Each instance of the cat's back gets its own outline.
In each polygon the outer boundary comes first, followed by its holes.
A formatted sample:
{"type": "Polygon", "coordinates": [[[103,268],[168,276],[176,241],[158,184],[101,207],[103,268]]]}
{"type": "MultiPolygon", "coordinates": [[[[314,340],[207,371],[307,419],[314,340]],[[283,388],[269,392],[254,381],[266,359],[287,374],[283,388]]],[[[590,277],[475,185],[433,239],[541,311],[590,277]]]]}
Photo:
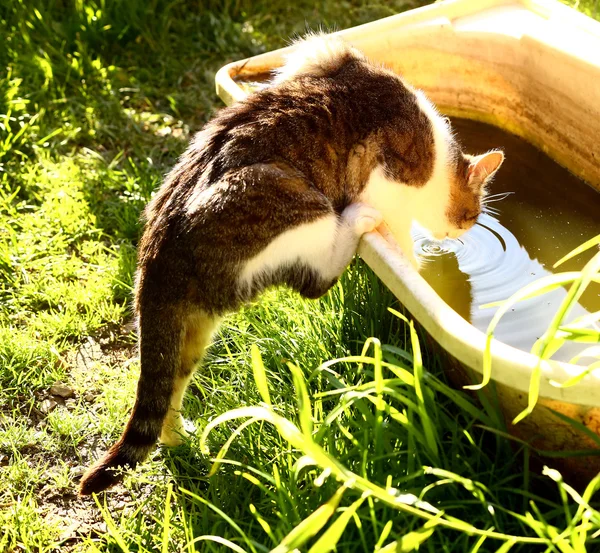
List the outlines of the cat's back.
{"type": "Polygon", "coordinates": [[[300,168],[307,168],[327,152],[333,150],[342,155],[350,150],[356,143],[414,108],[414,94],[408,90],[397,76],[358,59],[350,58],[330,72],[320,75],[298,75],[255,92],[236,104],[220,111],[217,115],[197,137],[195,147],[202,151],[210,168],[206,185],[214,182],[226,171],[256,163],[284,160],[300,168]]]}
{"type": "Polygon", "coordinates": [[[417,107],[414,93],[394,74],[369,62],[357,52],[345,47],[341,52],[327,52],[328,58],[316,60],[310,67],[276,78],[273,83],[251,94],[242,101],[220,110],[193,139],[189,147],[166,178],[161,190],[148,207],[146,214],[150,221],[161,211],[166,211],[173,217],[179,212],[178,206],[184,206],[188,197],[217,183],[227,172],[260,163],[284,162],[300,170],[310,180],[318,180],[317,174],[327,172],[330,179],[341,178],[349,153],[353,147],[375,131],[394,124],[399,120],[410,120],[417,107]]]}
{"type": "Polygon", "coordinates": [[[224,108],[213,122],[217,126],[222,126],[227,129],[229,139],[243,140],[252,137],[259,140],[273,138],[272,133],[291,133],[295,139],[301,138],[300,132],[312,131],[311,140],[318,140],[322,135],[313,133],[320,130],[326,135],[333,131],[354,129],[358,132],[370,132],[376,127],[386,124],[391,116],[397,115],[403,104],[414,103],[414,94],[407,89],[399,78],[387,71],[360,60],[351,58],[331,72],[320,75],[299,75],[256,91],[234,106],[224,108]]]}

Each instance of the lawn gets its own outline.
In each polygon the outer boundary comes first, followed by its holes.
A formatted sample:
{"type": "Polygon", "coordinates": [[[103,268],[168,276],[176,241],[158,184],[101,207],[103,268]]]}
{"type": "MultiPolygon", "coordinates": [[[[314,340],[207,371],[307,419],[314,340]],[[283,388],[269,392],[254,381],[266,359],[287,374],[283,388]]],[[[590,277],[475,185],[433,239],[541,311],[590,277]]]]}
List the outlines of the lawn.
{"type": "MultiPolygon", "coordinates": [[[[124,0],[4,0],[0,6],[0,265],[0,551],[248,551],[313,551],[374,551],[406,551],[457,552],[527,551],[593,552],[600,550],[600,515],[590,487],[582,498],[551,471],[541,476],[529,470],[530,450],[503,437],[504,425],[492,401],[457,392],[446,383],[440,363],[407,320],[387,308],[402,309],[372,273],[357,259],[328,295],[312,303],[286,290],[271,290],[260,301],[227,318],[186,396],[184,414],[198,429],[188,443],[174,450],[161,447],[117,488],[96,498],[77,498],[76,489],[83,470],[119,436],[133,401],[138,367],[130,304],[141,210],[189,140],[220,104],[214,92],[214,72],[227,62],[276,48],[308,28],[343,28],[428,3],[420,0],[366,1],[206,0],[202,1],[124,0]],[[213,426],[203,445],[201,431],[220,414],[226,419],[213,426]],[[212,461],[224,445],[229,449],[211,471],[212,461]]],[[[579,6],[598,17],[597,2],[579,6]]]]}

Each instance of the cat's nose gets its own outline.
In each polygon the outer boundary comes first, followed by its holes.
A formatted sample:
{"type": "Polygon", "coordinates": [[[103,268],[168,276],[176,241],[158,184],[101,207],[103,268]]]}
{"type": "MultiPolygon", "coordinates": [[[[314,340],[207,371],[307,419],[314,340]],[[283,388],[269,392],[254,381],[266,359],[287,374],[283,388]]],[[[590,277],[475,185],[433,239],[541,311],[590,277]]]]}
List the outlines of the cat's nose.
{"type": "Polygon", "coordinates": [[[440,240],[442,240],[448,237],[448,232],[437,232],[433,234],[435,239],[440,240]]]}

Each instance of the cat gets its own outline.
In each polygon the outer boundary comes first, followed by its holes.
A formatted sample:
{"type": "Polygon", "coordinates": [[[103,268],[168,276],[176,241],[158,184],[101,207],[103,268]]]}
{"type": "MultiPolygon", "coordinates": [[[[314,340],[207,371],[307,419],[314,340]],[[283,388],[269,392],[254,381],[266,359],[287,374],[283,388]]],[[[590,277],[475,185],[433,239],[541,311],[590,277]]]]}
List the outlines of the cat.
{"type": "Polygon", "coordinates": [[[120,480],[123,467],[136,467],[154,447],[158,438],[165,445],[178,445],[186,436],[181,415],[183,394],[221,318],[273,285],[287,285],[308,299],[323,296],[338,279],[355,254],[360,237],[385,221],[407,257],[416,265],[409,227],[415,219],[437,238],[455,238],[473,226],[480,212],[485,186],[504,160],[500,150],[474,157],[463,154],[447,119],[441,116],[422,93],[412,88],[393,72],[369,61],[361,52],[335,36],[316,35],[298,44],[270,85],[230,107],[224,108],[196,135],[145,210],[146,224],[139,246],[134,303],[138,324],[141,371],[134,408],[121,438],[83,477],[79,488],[82,495],[103,491],[120,480]]]}

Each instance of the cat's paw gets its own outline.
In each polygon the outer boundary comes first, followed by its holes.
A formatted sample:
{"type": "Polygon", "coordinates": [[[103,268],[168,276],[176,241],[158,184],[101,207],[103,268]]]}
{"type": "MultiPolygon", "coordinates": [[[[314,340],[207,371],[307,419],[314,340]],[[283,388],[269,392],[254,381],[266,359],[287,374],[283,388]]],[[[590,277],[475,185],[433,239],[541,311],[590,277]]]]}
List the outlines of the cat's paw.
{"type": "Polygon", "coordinates": [[[354,203],[346,207],[342,213],[342,218],[347,225],[354,230],[355,234],[360,236],[365,233],[373,230],[380,225],[383,220],[381,213],[377,210],[366,204],[362,203],[354,203]]]}
{"type": "Polygon", "coordinates": [[[171,447],[175,447],[181,445],[189,438],[189,434],[195,430],[193,423],[187,421],[179,414],[176,416],[172,416],[167,419],[163,425],[160,437],[160,442],[164,445],[171,447]]]}

